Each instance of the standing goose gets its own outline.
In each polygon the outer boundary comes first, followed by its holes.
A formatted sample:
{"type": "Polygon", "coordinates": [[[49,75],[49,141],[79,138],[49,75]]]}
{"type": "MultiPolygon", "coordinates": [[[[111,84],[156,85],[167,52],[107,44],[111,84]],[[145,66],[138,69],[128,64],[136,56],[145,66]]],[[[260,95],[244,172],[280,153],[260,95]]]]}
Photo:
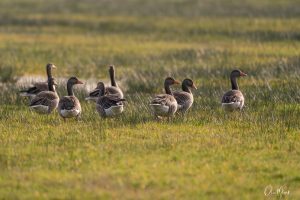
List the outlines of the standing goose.
{"type": "Polygon", "coordinates": [[[190,89],[190,88],[197,89],[197,88],[194,84],[192,80],[187,78],[188,79],[184,79],[184,80],[182,83],[182,91],[177,91],[173,93],[174,96],[177,102],[178,106],[178,111],[180,111],[184,113],[192,106],[194,100],[193,95],[190,89]]]}
{"type": "Polygon", "coordinates": [[[111,86],[106,88],[106,93],[110,94],[114,94],[121,98],[125,97],[124,96],[122,91],[118,86],[115,80],[115,68],[112,64],[110,67],[109,65],[109,73],[111,82],[111,86]]]}
{"type": "MultiPolygon", "coordinates": [[[[124,96],[122,91],[118,86],[115,80],[115,69],[113,65],[112,65],[110,66],[109,67],[109,73],[111,82],[111,86],[105,87],[105,94],[112,94],[116,95],[120,98],[123,98],[124,96]]],[[[88,97],[84,98],[87,100],[95,101],[96,102],[99,96],[100,86],[101,88],[102,82],[98,82],[97,85],[97,87],[89,93],[88,97]]]]}
{"type": "MultiPolygon", "coordinates": [[[[22,96],[31,97],[31,98],[35,96],[39,93],[43,91],[49,91],[48,82],[48,81],[44,82],[37,82],[33,84],[33,86],[26,89],[20,91],[20,95],[22,96]]],[[[50,79],[48,78],[52,77],[52,69],[54,69],[57,67],[53,64],[50,63],[46,65],[47,78],[50,79]]]]}
{"type": "Polygon", "coordinates": [[[39,93],[34,97],[31,99],[30,104],[30,108],[37,112],[41,114],[49,114],[58,107],[59,97],[56,92],[54,86],[54,78],[50,77],[48,79],[48,87],[49,91],[43,91],[39,93]]]}
{"type": "Polygon", "coordinates": [[[63,118],[65,122],[66,118],[79,117],[81,113],[81,106],[79,101],[77,97],[74,96],[73,87],[76,84],[83,84],[83,82],[82,82],[75,77],[71,77],[68,81],[67,84],[67,88],[68,96],[65,96],[60,99],[58,106],[58,111],[61,117],[63,117],[63,118]]]}
{"type": "Polygon", "coordinates": [[[243,108],[244,104],[244,97],[242,93],[239,89],[236,78],[237,79],[239,77],[247,76],[247,74],[239,70],[233,70],[231,73],[230,77],[232,88],[233,89],[229,91],[224,94],[222,98],[222,107],[227,111],[233,111],[239,109],[241,110],[243,108]]]}
{"type": "Polygon", "coordinates": [[[125,99],[121,98],[117,95],[113,94],[109,94],[105,95],[105,86],[103,82],[100,82],[99,85],[99,96],[96,103],[96,109],[100,116],[103,117],[111,117],[116,116],[122,113],[123,111],[123,101],[125,101],[125,99]]]}
{"type": "Polygon", "coordinates": [[[177,103],[170,88],[170,86],[176,84],[180,84],[180,82],[171,77],[168,77],[165,79],[164,86],[166,94],[160,94],[154,97],[155,98],[151,101],[150,105],[153,111],[156,118],[163,117],[170,117],[174,115],[177,110],[177,103]]]}

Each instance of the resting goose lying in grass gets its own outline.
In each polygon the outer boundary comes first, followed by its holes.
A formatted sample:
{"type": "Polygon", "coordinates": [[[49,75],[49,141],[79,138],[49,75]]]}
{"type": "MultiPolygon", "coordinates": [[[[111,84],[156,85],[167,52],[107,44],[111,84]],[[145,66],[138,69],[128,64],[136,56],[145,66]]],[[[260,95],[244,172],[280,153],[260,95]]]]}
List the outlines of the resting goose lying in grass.
{"type": "Polygon", "coordinates": [[[168,117],[168,118],[173,116],[177,110],[177,102],[173,95],[172,90],[171,92],[170,86],[175,84],[179,84],[181,83],[175,80],[175,79],[171,77],[167,77],[165,80],[164,85],[166,94],[160,94],[154,97],[150,104],[156,118],[163,117],[168,117]]]}
{"type": "Polygon", "coordinates": [[[31,100],[29,105],[31,109],[38,113],[43,114],[49,114],[58,107],[59,97],[56,92],[54,86],[54,78],[50,77],[48,79],[48,87],[49,91],[43,91],[39,93],[34,97],[31,100]]]}
{"type": "Polygon", "coordinates": [[[73,86],[76,84],[83,84],[83,82],[82,82],[75,77],[71,77],[68,81],[67,84],[67,88],[68,96],[65,96],[60,99],[58,106],[58,111],[61,117],[63,117],[63,118],[65,122],[66,118],[79,117],[81,113],[81,106],[79,101],[75,95],[74,97],[73,86]]]}
{"type": "MultiPolygon", "coordinates": [[[[49,91],[48,82],[37,82],[33,84],[33,86],[26,89],[20,91],[20,95],[22,96],[29,97],[33,98],[35,96],[39,93],[43,91],[49,91]]],[[[52,77],[52,69],[54,69],[57,67],[53,64],[50,63],[46,65],[47,78],[50,79],[48,78],[52,77]]],[[[54,85],[53,87],[55,87],[54,85]]]]}
{"type": "MultiPolygon", "coordinates": [[[[115,68],[112,64],[110,67],[109,65],[109,73],[111,82],[111,86],[105,87],[105,94],[112,94],[116,95],[120,98],[123,98],[124,96],[122,91],[118,86],[115,80],[115,68]]],[[[99,92],[102,82],[98,82],[97,86],[94,90],[89,93],[88,97],[86,97],[86,101],[87,100],[95,101],[96,102],[99,96],[99,92]]]]}
{"type": "Polygon", "coordinates": [[[197,89],[197,87],[196,87],[191,79],[184,79],[184,80],[182,83],[182,91],[179,91],[173,92],[173,94],[177,102],[178,106],[177,105],[177,110],[182,112],[185,113],[192,105],[194,100],[193,95],[190,89],[190,88],[197,89]]]}
{"type": "Polygon", "coordinates": [[[237,78],[240,77],[247,76],[247,74],[239,70],[233,70],[231,73],[230,77],[232,88],[233,89],[229,91],[224,94],[222,98],[222,107],[227,111],[241,110],[243,108],[244,104],[244,97],[242,93],[239,89],[237,82],[237,78]]]}
{"type": "Polygon", "coordinates": [[[105,95],[105,86],[103,82],[100,82],[99,85],[100,86],[99,91],[99,96],[96,102],[96,110],[102,118],[103,117],[113,117],[118,115],[122,113],[124,109],[123,106],[124,106],[123,103],[125,100],[126,99],[121,98],[117,95],[113,94],[109,94],[105,95]]]}

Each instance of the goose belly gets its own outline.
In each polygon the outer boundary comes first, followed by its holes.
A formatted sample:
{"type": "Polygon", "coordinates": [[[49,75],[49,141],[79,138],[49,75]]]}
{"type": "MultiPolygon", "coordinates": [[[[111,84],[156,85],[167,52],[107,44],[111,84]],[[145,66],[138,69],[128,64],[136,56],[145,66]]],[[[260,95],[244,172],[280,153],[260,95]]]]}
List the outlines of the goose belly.
{"type": "Polygon", "coordinates": [[[65,110],[60,110],[60,115],[65,118],[69,118],[78,116],[79,115],[81,111],[78,109],[74,109],[70,110],[64,109],[65,110]]]}
{"type": "Polygon", "coordinates": [[[124,109],[123,105],[118,105],[120,106],[113,106],[107,109],[104,109],[105,113],[107,117],[110,117],[118,115],[122,113],[124,109]]]}
{"type": "Polygon", "coordinates": [[[239,109],[241,109],[243,107],[243,103],[241,102],[232,102],[230,103],[222,103],[222,107],[226,110],[224,111],[233,111],[239,109]]]}
{"type": "Polygon", "coordinates": [[[49,108],[49,106],[41,105],[37,105],[33,106],[30,106],[30,108],[34,110],[36,112],[42,114],[48,114],[49,108]]]}
{"type": "Polygon", "coordinates": [[[150,104],[151,107],[154,113],[159,116],[165,116],[169,115],[169,106],[157,104],[150,104]]]}

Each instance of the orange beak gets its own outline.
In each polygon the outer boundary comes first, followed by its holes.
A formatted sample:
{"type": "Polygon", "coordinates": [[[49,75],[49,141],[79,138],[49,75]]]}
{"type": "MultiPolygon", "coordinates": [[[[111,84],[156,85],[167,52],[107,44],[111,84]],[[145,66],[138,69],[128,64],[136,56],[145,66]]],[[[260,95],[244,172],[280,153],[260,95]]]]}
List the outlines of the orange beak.
{"type": "Polygon", "coordinates": [[[197,88],[193,83],[192,87],[193,89],[197,89],[197,88]]]}
{"type": "Polygon", "coordinates": [[[77,83],[78,84],[84,84],[82,81],[78,80],[77,83]]]}
{"type": "Polygon", "coordinates": [[[247,76],[247,74],[243,72],[240,72],[240,76],[247,76]]]}
{"type": "Polygon", "coordinates": [[[176,80],[174,80],[174,84],[180,84],[180,82],[176,80]]]}

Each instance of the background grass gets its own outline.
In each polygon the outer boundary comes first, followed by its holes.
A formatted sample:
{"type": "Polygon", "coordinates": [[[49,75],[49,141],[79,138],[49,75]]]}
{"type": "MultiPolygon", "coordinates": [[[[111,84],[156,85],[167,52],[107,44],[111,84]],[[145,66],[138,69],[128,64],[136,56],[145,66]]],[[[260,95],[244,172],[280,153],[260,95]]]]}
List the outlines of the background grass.
{"type": "MultiPolygon", "coordinates": [[[[153,1],[131,0],[100,1],[38,0],[0,0],[0,7],[0,117],[0,198],[5,199],[181,199],[265,199],[264,190],[267,185],[272,185],[274,190],[281,186],[290,191],[288,196],[274,195],[270,198],[300,199],[299,154],[300,76],[300,19],[300,0],[249,0],[243,1],[211,0],[171,0],[153,1]],[[127,101],[125,113],[117,119],[101,120],[95,112],[94,105],[84,102],[85,88],[77,87],[76,94],[82,102],[83,112],[82,121],[70,120],[64,124],[56,112],[49,116],[43,116],[30,112],[27,107],[28,101],[19,97],[17,92],[22,85],[16,80],[23,76],[45,76],[45,65],[50,61],[59,67],[54,73],[55,77],[66,78],[75,75],[94,86],[98,80],[108,81],[108,64],[115,64],[117,71],[117,80],[125,92],[127,101]],[[189,77],[194,80],[199,89],[194,91],[195,103],[185,119],[177,116],[173,122],[156,122],[150,114],[148,103],[151,96],[162,91],[163,78],[170,75],[180,80],[189,77]],[[250,75],[238,81],[246,99],[246,107],[242,113],[225,114],[220,107],[220,99],[223,93],[231,87],[227,76],[233,68],[239,68],[250,75]]],[[[63,83],[58,90],[61,96],[67,94],[63,83]]]]}

